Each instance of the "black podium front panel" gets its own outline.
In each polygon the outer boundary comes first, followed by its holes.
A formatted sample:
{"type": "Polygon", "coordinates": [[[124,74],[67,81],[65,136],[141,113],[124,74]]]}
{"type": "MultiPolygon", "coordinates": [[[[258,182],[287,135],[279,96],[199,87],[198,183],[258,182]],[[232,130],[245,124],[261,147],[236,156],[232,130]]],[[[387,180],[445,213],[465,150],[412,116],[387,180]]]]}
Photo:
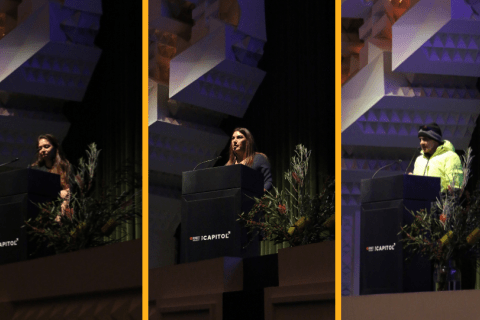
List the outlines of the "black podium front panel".
{"type": "Polygon", "coordinates": [[[360,294],[394,293],[409,292],[430,291],[432,287],[431,267],[428,260],[415,256],[411,262],[406,262],[401,240],[402,236],[398,234],[401,226],[412,221],[412,215],[407,211],[406,207],[414,211],[430,207],[430,202],[426,201],[404,200],[393,200],[383,202],[371,203],[362,205],[361,230],[368,230],[361,238],[360,246],[361,250],[360,257],[361,266],[360,271],[360,294]]]}
{"type": "Polygon", "coordinates": [[[384,178],[362,180],[361,188],[362,198],[360,225],[360,294],[373,294],[430,291],[432,287],[431,265],[427,258],[417,256],[412,256],[410,261],[405,262],[408,253],[403,251],[402,235],[398,235],[402,226],[412,221],[413,217],[410,212],[425,209],[430,210],[431,204],[438,197],[440,190],[440,178],[406,175],[383,177],[384,178]]]}
{"type": "Polygon", "coordinates": [[[27,193],[41,195],[51,197],[56,197],[61,189],[60,184],[60,177],[59,175],[34,169],[18,169],[20,170],[15,170],[4,172],[0,174],[0,197],[8,196],[27,193]]]}
{"type": "Polygon", "coordinates": [[[361,180],[361,202],[366,203],[402,199],[421,200],[430,199],[433,201],[438,197],[440,189],[440,178],[411,175],[396,175],[394,176],[383,177],[372,179],[365,179],[361,180]]]}
{"type": "Polygon", "coordinates": [[[15,197],[18,199],[11,199],[14,201],[4,204],[0,204],[0,264],[10,262],[19,261],[27,259],[27,248],[25,228],[21,228],[24,223],[26,214],[25,210],[27,203],[26,204],[28,198],[25,194],[20,197],[15,197]]]}
{"type": "Polygon", "coordinates": [[[182,199],[181,262],[190,262],[225,256],[240,257],[246,257],[259,255],[259,247],[258,236],[247,235],[247,229],[242,227],[240,223],[237,221],[239,214],[250,210],[254,203],[253,197],[253,193],[238,188],[233,189],[192,194],[183,195],[182,199]]]}
{"type": "MultiPolygon", "coordinates": [[[[35,204],[54,200],[59,196],[60,186],[60,176],[55,174],[32,169],[21,169],[7,172],[0,174],[0,264],[14,262],[24,260],[33,255],[37,248],[37,244],[29,241],[26,233],[25,220],[35,217],[38,212],[38,209],[35,204]]],[[[45,249],[43,248],[34,256],[41,256],[45,254],[45,249]]]]}
{"type": "Polygon", "coordinates": [[[232,166],[227,166],[211,168],[193,171],[183,172],[182,177],[182,194],[189,194],[206,192],[230,189],[241,188],[260,195],[263,194],[263,174],[244,165],[230,165],[232,166]]]}

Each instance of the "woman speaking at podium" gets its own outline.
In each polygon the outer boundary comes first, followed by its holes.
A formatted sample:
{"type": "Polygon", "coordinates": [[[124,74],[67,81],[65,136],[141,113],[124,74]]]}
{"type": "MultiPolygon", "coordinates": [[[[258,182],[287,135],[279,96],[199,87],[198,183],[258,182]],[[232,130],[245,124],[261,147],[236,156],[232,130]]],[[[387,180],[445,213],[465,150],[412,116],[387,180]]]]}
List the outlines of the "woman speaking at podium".
{"type": "Polygon", "coordinates": [[[266,155],[255,151],[255,145],[253,136],[247,128],[235,128],[231,138],[229,153],[229,159],[225,166],[238,164],[242,164],[250,167],[255,170],[261,172],[264,178],[264,191],[270,191],[272,188],[272,178],[270,165],[266,155]]]}
{"type": "MultiPolygon", "coordinates": [[[[66,213],[66,210],[69,206],[71,188],[70,178],[71,170],[71,166],[69,162],[66,158],[56,137],[51,134],[42,134],[37,139],[37,149],[35,161],[32,165],[32,168],[60,175],[60,183],[61,187],[60,196],[64,200],[62,204],[62,215],[66,213]]],[[[58,221],[61,219],[58,215],[58,221]]]]}

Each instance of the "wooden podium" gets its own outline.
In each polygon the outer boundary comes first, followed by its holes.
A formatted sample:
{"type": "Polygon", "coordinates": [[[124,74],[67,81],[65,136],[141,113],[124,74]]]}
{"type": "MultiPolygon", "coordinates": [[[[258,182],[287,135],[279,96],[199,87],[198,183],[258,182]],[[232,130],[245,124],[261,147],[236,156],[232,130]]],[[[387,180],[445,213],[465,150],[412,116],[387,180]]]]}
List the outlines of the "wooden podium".
{"type": "Polygon", "coordinates": [[[360,295],[371,294],[429,291],[432,287],[432,275],[429,261],[416,255],[410,262],[405,262],[405,257],[402,246],[400,231],[400,227],[412,221],[413,217],[409,211],[417,211],[423,209],[430,210],[431,204],[439,196],[440,188],[440,178],[406,175],[395,176],[372,179],[362,180],[361,185],[360,252],[360,295]]]}
{"type": "Polygon", "coordinates": [[[182,178],[182,204],[181,227],[181,243],[180,254],[182,263],[227,256],[234,257],[247,257],[259,255],[259,245],[258,236],[248,235],[246,229],[237,221],[240,213],[249,211],[254,203],[253,197],[261,197],[263,193],[263,178],[262,174],[244,165],[234,165],[187,172],[184,172],[182,178]]]}
{"type": "Polygon", "coordinates": [[[36,249],[35,244],[29,242],[27,238],[26,229],[24,226],[24,221],[37,215],[38,209],[35,204],[54,200],[59,196],[60,186],[60,176],[58,175],[33,169],[21,169],[5,172],[0,174],[0,264],[24,260],[36,249]]]}

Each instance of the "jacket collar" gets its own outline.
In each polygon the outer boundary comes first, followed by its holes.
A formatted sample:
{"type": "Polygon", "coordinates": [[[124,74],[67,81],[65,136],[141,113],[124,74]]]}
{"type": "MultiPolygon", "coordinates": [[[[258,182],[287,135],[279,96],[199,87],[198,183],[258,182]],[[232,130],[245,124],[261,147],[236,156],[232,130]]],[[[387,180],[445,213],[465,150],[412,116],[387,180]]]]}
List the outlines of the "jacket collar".
{"type": "Polygon", "coordinates": [[[455,151],[455,149],[453,145],[450,141],[446,140],[443,141],[445,142],[441,145],[439,145],[434,153],[434,154],[429,157],[428,157],[424,154],[423,149],[421,152],[423,156],[424,157],[430,159],[436,156],[438,156],[449,151],[455,151]]]}

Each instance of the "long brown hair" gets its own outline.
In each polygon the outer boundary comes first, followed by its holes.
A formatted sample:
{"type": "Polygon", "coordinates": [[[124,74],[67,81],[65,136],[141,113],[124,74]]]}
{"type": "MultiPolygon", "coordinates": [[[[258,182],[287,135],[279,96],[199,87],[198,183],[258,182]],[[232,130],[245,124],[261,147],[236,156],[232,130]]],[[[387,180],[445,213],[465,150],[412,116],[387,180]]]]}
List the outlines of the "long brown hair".
{"type": "Polygon", "coordinates": [[[55,157],[54,162],[52,166],[52,169],[58,166],[61,171],[68,174],[70,169],[70,164],[66,158],[60,145],[58,139],[54,135],[50,134],[43,134],[37,137],[36,151],[36,159],[32,166],[39,166],[37,167],[45,166],[45,161],[40,157],[38,145],[40,140],[43,139],[47,140],[55,149],[55,157]]]}
{"type": "MultiPolygon", "coordinates": [[[[232,134],[238,131],[244,135],[246,139],[245,156],[245,163],[246,165],[251,167],[253,163],[253,159],[256,153],[255,146],[255,144],[253,136],[248,129],[244,128],[235,128],[232,133],[232,134]]],[[[227,163],[226,162],[226,166],[230,165],[234,165],[236,161],[236,157],[234,151],[233,153],[232,143],[230,139],[229,155],[229,159],[227,163]]]]}

